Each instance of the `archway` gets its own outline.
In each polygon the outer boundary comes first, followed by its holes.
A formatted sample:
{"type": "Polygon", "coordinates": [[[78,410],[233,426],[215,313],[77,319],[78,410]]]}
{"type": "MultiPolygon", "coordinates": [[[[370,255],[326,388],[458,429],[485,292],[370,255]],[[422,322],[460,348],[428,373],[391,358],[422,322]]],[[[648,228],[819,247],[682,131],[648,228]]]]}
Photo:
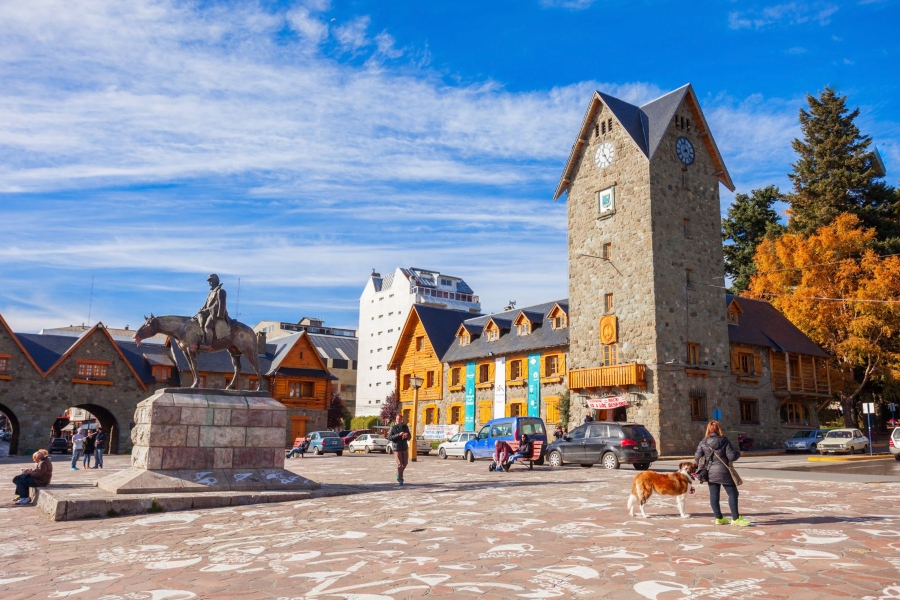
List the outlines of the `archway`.
{"type": "Polygon", "coordinates": [[[19,422],[16,416],[7,406],[0,404],[0,410],[9,422],[12,430],[12,434],[9,443],[9,455],[15,455],[18,453],[18,449],[20,433],[20,429],[19,422]]]}
{"type": "Polygon", "coordinates": [[[119,450],[119,425],[114,415],[107,409],[100,405],[94,404],[79,404],[74,407],[83,409],[89,412],[96,418],[103,430],[107,434],[108,444],[104,451],[108,454],[118,454],[119,450]]]}

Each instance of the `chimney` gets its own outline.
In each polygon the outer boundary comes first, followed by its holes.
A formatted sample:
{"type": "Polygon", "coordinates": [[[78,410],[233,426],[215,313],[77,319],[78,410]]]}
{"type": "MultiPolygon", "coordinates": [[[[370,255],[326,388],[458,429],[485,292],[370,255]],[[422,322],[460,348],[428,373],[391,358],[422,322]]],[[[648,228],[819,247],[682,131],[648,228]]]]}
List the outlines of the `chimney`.
{"type": "Polygon", "coordinates": [[[257,351],[259,355],[264,355],[266,352],[266,344],[267,334],[265,331],[257,332],[257,351]]]}

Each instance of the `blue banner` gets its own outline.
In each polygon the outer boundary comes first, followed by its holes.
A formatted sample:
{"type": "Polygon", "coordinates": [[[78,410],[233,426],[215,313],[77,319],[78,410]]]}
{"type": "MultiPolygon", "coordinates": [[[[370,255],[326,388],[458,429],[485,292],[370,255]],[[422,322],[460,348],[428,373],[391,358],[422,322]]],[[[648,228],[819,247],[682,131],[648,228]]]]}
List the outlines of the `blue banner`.
{"type": "Polygon", "coordinates": [[[540,378],[541,354],[532,354],[528,356],[528,416],[540,417],[540,378]]]}
{"type": "Polygon", "coordinates": [[[475,370],[476,366],[474,362],[466,364],[465,404],[465,414],[464,429],[467,431],[475,431],[475,370]]]}

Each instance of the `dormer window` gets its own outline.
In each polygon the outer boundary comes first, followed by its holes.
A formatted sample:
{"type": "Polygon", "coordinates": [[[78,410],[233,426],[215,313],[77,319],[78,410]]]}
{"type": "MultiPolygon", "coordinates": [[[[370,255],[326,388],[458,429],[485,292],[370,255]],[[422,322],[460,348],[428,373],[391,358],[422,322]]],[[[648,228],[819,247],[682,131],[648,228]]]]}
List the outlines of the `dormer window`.
{"type": "Polygon", "coordinates": [[[491,341],[495,341],[499,339],[500,333],[498,329],[490,329],[486,331],[486,340],[490,342],[491,341]]]}
{"type": "Polygon", "coordinates": [[[730,324],[739,325],[739,316],[743,311],[736,299],[729,304],[727,311],[727,322],[730,324]]]}
{"type": "Polygon", "coordinates": [[[531,323],[526,321],[521,323],[517,326],[518,334],[519,336],[523,336],[527,335],[531,333],[531,323]]]}
{"type": "Polygon", "coordinates": [[[168,366],[163,366],[155,365],[152,369],[152,375],[153,379],[157,382],[165,382],[169,380],[171,376],[171,368],[168,366]]]}
{"type": "Polygon", "coordinates": [[[468,334],[463,335],[459,336],[459,345],[461,346],[465,346],[469,345],[471,341],[471,336],[468,334]]]}
{"type": "Polygon", "coordinates": [[[549,313],[547,317],[551,324],[551,327],[555,330],[567,327],[567,316],[560,306],[556,305],[549,313]]]}

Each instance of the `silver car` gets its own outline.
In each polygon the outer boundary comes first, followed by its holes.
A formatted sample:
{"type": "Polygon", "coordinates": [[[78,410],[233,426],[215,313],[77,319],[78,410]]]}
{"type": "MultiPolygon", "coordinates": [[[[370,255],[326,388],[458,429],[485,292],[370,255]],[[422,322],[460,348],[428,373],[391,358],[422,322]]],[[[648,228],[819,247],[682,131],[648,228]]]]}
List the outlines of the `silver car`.
{"type": "Polygon", "coordinates": [[[889,442],[889,450],[896,460],[900,461],[900,427],[898,427],[893,429],[889,442]]]}
{"type": "Polygon", "coordinates": [[[454,456],[463,457],[466,442],[475,438],[477,434],[474,432],[462,432],[454,435],[448,440],[441,443],[438,447],[438,454],[440,458],[445,459],[449,456],[454,456]]]}
{"type": "Polygon", "coordinates": [[[834,453],[847,453],[852,454],[857,450],[867,451],[869,444],[868,438],[858,429],[852,428],[842,428],[828,431],[824,439],[817,444],[817,449],[821,454],[834,453]]]}
{"type": "Polygon", "coordinates": [[[363,452],[367,453],[376,452],[388,453],[389,441],[380,435],[367,433],[359,436],[347,446],[350,453],[363,452]]]}
{"type": "Polygon", "coordinates": [[[816,452],[818,443],[824,439],[826,432],[825,430],[803,430],[797,432],[791,437],[784,441],[784,448],[787,453],[796,452],[816,452]]]}

